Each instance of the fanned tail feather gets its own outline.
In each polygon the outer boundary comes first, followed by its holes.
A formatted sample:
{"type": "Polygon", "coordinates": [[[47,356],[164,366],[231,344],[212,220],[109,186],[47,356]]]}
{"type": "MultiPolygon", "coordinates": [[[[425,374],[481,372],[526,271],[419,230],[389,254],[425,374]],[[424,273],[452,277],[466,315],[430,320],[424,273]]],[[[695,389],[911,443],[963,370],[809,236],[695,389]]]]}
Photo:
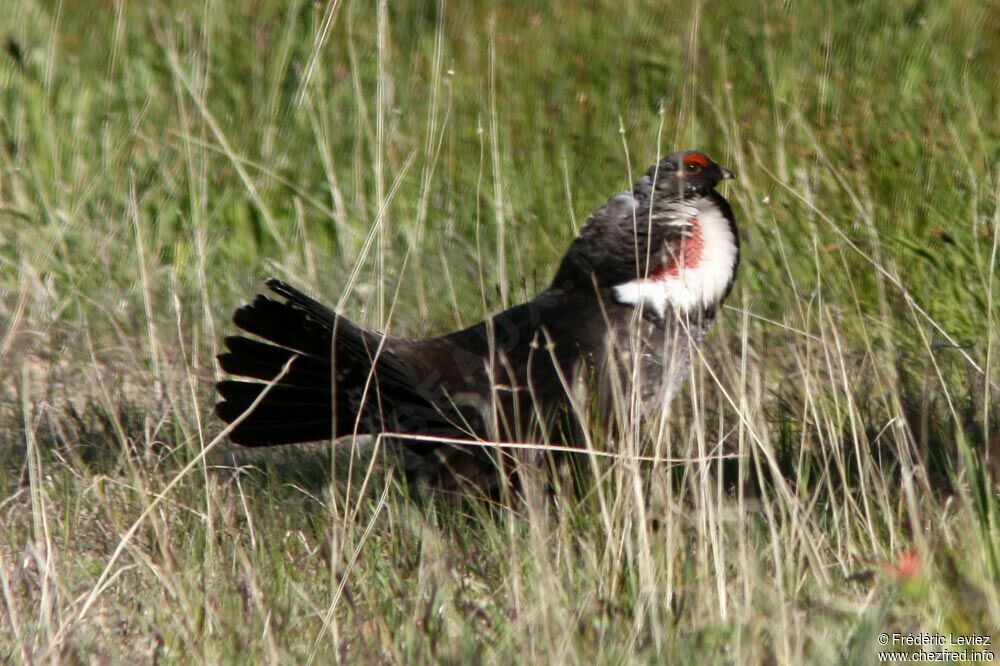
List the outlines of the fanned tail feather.
{"type": "Polygon", "coordinates": [[[245,332],[261,338],[265,342],[234,335],[224,340],[228,351],[218,356],[220,367],[229,374],[262,381],[223,380],[216,386],[222,399],[216,406],[216,414],[228,424],[246,414],[230,433],[232,442],[247,446],[264,446],[330,439],[354,432],[365,432],[381,427],[380,391],[383,387],[409,383],[407,370],[381,354],[382,335],[365,330],[281,281],[271,279],[266,282],[269,289],[285,299],[280,301],[259,294],[250,305],[239,308],[234,315],[234,323],[245,332]],[[266,394],[258,405],[248,413],[253,403],[267,389],[266,394]]]}

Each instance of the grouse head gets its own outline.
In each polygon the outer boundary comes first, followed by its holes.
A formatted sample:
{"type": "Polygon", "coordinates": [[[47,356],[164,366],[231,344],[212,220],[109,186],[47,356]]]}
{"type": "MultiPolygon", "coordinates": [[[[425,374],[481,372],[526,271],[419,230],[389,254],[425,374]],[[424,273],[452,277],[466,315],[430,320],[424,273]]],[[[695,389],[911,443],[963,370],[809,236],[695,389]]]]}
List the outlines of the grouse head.
{"type": "Polygon", "coordinates": [[[649,167],[640,185],[648,184],[650,188],[655,187],[658,195],[663,197],[684,199],[704,196],[713,191],[717,184],[723,180],[733,178],[733,173],[728,169],[721,166],[702,153],[693,151],[679,151],[663,157],[659,162],[649,167]]]}

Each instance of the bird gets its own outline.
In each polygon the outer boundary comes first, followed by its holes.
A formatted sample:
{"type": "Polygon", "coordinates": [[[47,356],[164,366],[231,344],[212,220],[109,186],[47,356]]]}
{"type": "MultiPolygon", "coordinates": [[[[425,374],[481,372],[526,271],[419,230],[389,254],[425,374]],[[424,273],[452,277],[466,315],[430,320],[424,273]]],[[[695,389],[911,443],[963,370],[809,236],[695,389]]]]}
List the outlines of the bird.
{"type": "Polygon", "coordinates": [[[408,476],[435,484],[466,488],[494,488],[511,458],[501,444],[515,442],[581,446],[581,432],[596,422],[610,435],[624,405],[636,405],[644,418],[673,399],[689,373],[693,351],[702,341],[734,283],[740,258],[740,243],[733,208],[715,188],[734,174],[699,151],[674,152],[656,161],[628,190],[614,196],[592,214],[568,247],[549,286],[529,300],[461,330],[426,338],[406,338],[362,327],[277,278],[265,281],[271,296],[260,294],[233,314],[233,324],[244,333],[225,338],[226,351],[216,358],[222,371],[234,377],[218,381],[216,415],[230,427],[230,441],[250,448],[381,434],[404,449],[408,476]]]}

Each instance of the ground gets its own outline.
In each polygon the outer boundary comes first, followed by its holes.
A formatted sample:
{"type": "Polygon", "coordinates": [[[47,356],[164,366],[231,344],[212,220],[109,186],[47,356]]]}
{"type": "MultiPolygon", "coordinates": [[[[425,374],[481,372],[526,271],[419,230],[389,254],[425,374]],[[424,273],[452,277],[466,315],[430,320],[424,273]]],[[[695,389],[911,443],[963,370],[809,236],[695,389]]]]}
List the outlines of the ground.
{"type": "Polygon", "coordinates": [[[0,547],[0,660],[19,662],[460,662],[876,662],[880,647],[910,650],[893,636],[1000,636],[1000,511],[998,507],[1000,156],[1000,11],[988,2],[771,2],[410,3],[202,0],[149,3],[13,0],[0,5],[0,547]],[[595,459],[572,490],[496,503],[414,494],[388,465],[324,448],[234,458],[211,413],[217,354],[233,308],[277,274],[366,324],[415,337],[451,330],[532,295],[551,278],[562,252],[585,217],[661,155],[682,148],[700,149],[737,173],[723,188],[738,216],[744,255],[737,283],[681,397],[648,427],[597,446],[618,456],[595,459]]]}

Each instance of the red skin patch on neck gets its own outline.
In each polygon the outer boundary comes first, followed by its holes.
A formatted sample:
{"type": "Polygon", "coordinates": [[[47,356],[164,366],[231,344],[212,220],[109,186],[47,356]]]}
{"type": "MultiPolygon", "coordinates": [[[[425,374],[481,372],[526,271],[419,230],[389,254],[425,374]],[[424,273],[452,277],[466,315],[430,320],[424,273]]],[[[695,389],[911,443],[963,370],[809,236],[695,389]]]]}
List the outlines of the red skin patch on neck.
{"type": "Polygon", "coordinates": [[[649,276],[653,279],[677,278],[683,270],[692,270],[697,268],[700,262],[704,248],[704,244],[701,226],[697,218],[691,218],[692,229],[690,231],[690,237],[680,241],[678,250],[668,262],[659,267],[649,276]]]}
{"type": "Polygon", "coordinates": [[[709,159],[704,154],[693,152],[685,155],[682,162],[686,165],[691,164],[696,164],[704,168],[708,167],[710,163],[709,159]]]}

